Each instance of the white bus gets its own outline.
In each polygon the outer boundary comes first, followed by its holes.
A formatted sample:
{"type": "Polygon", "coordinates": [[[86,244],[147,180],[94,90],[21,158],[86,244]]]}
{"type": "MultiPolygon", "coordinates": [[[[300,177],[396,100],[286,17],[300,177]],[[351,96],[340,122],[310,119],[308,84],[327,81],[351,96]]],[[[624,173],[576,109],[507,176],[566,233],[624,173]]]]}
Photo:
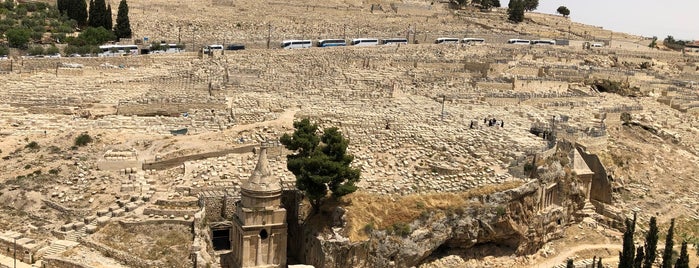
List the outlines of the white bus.
{"type": "Polygon", "coordinates": [[[103,45],[98,47],[101,52],[97,54],[100,57],[118,56],[127,55],[139,55],[139,49],[137,45],[103,45]]]}
{"type": "Polygon", "coordinates": [[[206,46],[203,50],[203,53],[206,54],[212,53],[215,51],[222,51],[224,47],[222,46],[224,45],[216,44],[206,46]]]}
{"type": "Polygon", "coordinates": [[[342,46],[346,46],[347,44],[345,40],[343,39],[322,39],[317,42],[317,47],[327,47],[342,46]]]}
{"type": "Polygon", "coordinates": [[[386,39],[382,39],[380,40],[382,45],[396,45],[401,44],[406,45],[408,44],[408,40],[405,38],[390,38],[386,39]]]}
{"type": "Polygon", "coordinates": [[[355,38],[357,39],[352,39],[351,44],[353,46],[374,46],[379,45],[379,41],[378,39],[370,38],[355,38]]]}
{"type": "Polygon", "coordinates": [[[460,42],[461,41],[457,38],[443,37],[439,38],[437,38],[434,43],[437,44],[456,44],[460,42]]]}
{"type": "Polygon", "coordinates": [[[285,40],[281,42],[281,48],[286,49],[306,48],[310,48],[312,45],[312,41],[310,40],[285,40]]]}
{"type": "Polygon", "coordinates": [[[556,44],[554,40],[532,40],[531,43],[533,45],[554,45],[556,44]]]}
{"type": "Polygon", "coordinates": [[[530,45],[531,43],[531,41],[530,40],[520,39],[509,39],[507,43],[509,44],[526,45],[530,45]]]}
{"type": "Polygon", "coordinates": [[[485,39],[481,38],[464,38],[460,41],[463,43],[468,44],[480,44],[485,43],[485,39]]]}

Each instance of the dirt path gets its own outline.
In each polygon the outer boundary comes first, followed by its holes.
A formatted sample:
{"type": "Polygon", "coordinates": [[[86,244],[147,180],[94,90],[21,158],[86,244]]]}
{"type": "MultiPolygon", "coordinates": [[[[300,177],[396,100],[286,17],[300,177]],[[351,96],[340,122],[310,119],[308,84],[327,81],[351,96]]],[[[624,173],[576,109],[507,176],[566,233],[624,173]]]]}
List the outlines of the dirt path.
{"type": "Polygon", "coordinates": [[[621,250],[623,245],[617,244],[583,244],[585,245],[580,245],[568,248],[564,251],[556,255],[554,258],[545,260],[544,262],[536,264],[532,267],[552,267],[556,265],[564,263],[569,258],[574,255],[578,252],[585,250],[596,249],[610,249],[621,250]]]}

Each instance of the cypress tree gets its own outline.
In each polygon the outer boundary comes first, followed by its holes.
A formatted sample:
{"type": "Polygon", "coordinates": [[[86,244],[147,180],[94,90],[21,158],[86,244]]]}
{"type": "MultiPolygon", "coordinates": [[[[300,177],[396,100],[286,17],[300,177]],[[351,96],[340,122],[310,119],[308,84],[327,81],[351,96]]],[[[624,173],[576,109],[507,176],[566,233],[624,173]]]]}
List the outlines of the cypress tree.
{"type": "Polygon", "coordinates": [[[88,14],[87,11],[87,3],[83,0],[72,0],[70,1],[74,2],[75,8],[75,16],[71,19],[75,19],[78,24],[79,25],[83,26],[87,25],[88,14]]]}
{"type": "Polygon", "coordinates": [[[572,259],[568,259],[567,261],[566,268],[575,268],[575,267],[574,263],[572,259]]]}
{"type": "Polygon", "coordinates": [[[674,245],[673,236],[674,229],[675,219],[671,219],[671,224],[669,228],[668,233],[666,237],[665,246],[663,254],[662,268],[671,268],[672,266],[672,260],[671,262],[672,257],[673,245],[674,245]]]}
{"type": "Polygon", "coordinates": [[[66,9],[65,0],[57,0],[56,6],[60,13],[65,13],[66,9]]]}
{"type": "Polygon", "coordinates": [[[597,264],[597,268],[604,268],[602,261],[602,258],[600,258],[597,264]]]}
{"type": "Polygon", "coordinates": [[[689,268],[689,258],[687,250],[687,243],[686,241],[682,243],[680,254],[678,260],[676,261],[675,268],[689,268]]]}
{"type": "Polygon", "coordinates": [[[114,30],[117,38],[128,38],[132,37],[132,33],[129,20],[128,13],[128,5],[126,0],[121,0],[119,5],[115,28],[114,30]]]}
{"type": "Polygon", "coordinates": [[[618,267],[621,268],[626,268],[633,267],[634,262],[634,258],[635,248],[633,237],[635,230],[636,214],[634,214],[633,221],[627,218],[625,222],[626,226],[626,230],[623,236],[623,250],[619,253],[620,261],[618,267]]]}
{"type": "Polygon", "coordinates": [[[637,248],[635,259],[634,258],[633,268],[642,268],[642,266],[644,259],[644,250],[643,246],[641,246],[637,248]]]}
{"type": "Polygon", "coordinates": [[[109,21],[106,16],[112,16],[107,13],[107,8],[106,4],[104,0],[91,0],[90,11],[88,25],[92,27],[98,28],[99,27],[103,27],[108,30],[111,30],[112,26],[108,25],[109,21]]]}
{"type": "Polygon", "coordinates": [[[97,16],[96,11],[97,13],[97,9],[95,4],[95,0],[90,0],[89,7],[88,25],[91,27],[97,27],[95,26],[97,22],[96,20],[97,16]]]}
{"type": "Polygon", "coordinates": [[[61,0],[61,4],[64,9],[63,12],[71,19],[75,20],[78,24],[78,25],[82,26],[86,25],[87,17],[87,9],[86,5],[85,0],[61,0]]]}
{"type": "Polygon", "coordinates": [[[108,4],[107,9],[105,15],[105,26],[108,26],[108,28],[104,28],[111,31],[113,28],[113,24],[112,13],[111,4],[108,4]]]}
{"type": "Polygon", "coordinates": [[[658,238],[658,229],[656,219],[655,217],[651,217],[649,225],[649,229],[646,237],[644,247],[645,245],[645,256],[643,266],[643,268],[652,268],[654,261],[655,263],[658,238]]]}

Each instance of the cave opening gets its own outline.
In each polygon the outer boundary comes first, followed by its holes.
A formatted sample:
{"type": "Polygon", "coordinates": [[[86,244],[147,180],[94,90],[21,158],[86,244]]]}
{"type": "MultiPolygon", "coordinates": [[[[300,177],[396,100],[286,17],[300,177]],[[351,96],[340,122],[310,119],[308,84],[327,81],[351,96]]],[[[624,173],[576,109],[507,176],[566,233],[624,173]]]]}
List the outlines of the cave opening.
{"type": "Polygon", "coordinates": [[[229,229],[222,229],[220,230],[212,230],[212,242],[214,250],[231,250],[230,233],[229,229]]]}

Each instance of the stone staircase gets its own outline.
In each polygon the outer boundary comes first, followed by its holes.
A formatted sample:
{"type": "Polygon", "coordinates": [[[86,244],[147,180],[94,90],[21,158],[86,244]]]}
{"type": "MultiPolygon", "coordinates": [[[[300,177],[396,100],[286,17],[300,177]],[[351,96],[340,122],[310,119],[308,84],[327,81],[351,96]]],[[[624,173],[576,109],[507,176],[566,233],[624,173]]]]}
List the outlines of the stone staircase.
{"type": "Polygon", "coordinates": [[[48,249],[45,253],[44,256],[48,256],[57,255],[62,253],[78,245],[79,243],[74,241],[62,240],[54,240],[56,241],[52,241],[48,249]]]}

